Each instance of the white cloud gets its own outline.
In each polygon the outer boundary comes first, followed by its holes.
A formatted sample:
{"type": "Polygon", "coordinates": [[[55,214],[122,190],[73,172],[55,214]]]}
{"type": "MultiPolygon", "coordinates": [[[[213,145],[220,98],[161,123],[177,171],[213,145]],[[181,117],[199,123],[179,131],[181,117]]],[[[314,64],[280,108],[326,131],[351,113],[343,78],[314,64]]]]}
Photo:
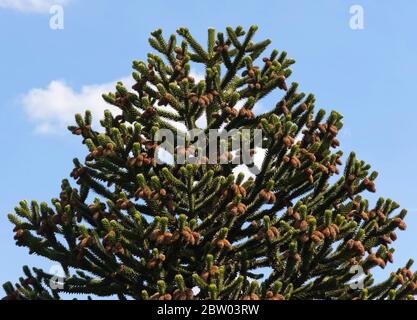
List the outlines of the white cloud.
{"type": "MultiPolygon", "coordinates": [[[[119,113],[119,109],[105,102],[101,97],[103,93],[114,92],[117,81],[122,81],[128,89],[134,84],[134,80],[129,76],[115,81],[102,84],[83,85],[79,91],[74,89],[63,80],[54,80],[50,82],[46,88],[36,88],[32,89],[22,97],[21,102],[30,120],[36,124],[35,132],[43,134],[62,132],[68,124],[74,124],[74,117],[75,113],[83,113],[89,109],[92,113],[96,125],[98,121],[103,118],[103,113],[105,109],[109,109],[115,114],[119,113]]],[[[186,126],[182,123],[166,120],[172,125],[182,131],[186,131],[186,126]]],[[[191,75],[195,78],[197,82],[205,78],[200,74],[192,71],[191,75]]],[[[205,127],[206,120],[204,115],[197,121],[201,127],[205,127]]],[[[167,105],[166,111],[175,111],[167,105]]],[[[4,0],[0,0],[0,5],[4,0]]]]}
{"type": "MultiPolygon", "coordinates": [[[[84,85],[78,90],[73,88],[63,80],[53,80],[44,88],[36,88],[32,89],[23,96],[20,101],[29,119],[35,124],[35,132],[42,134],[54,134],[60,132],[65,132],[65,128],[70,124],[75,124],[74,115],[77,113],[84,113],[86,109],[91,111],[93,115],[94,125],[98,126],[99,120],[103,118],[103,113],[105,109],[111,110],[114,114],[118,114],[120,110],[104,101],[101,97],[103,93],[114,92],[117,81],[122,81],[128,89],[133,85],[134,81],[129,75],[118,80],[101,84],[84,85]]],[[[207,124],[205,113],[196,121],[197,127],[201,128],[205,128],[207,124]]],[[[183,132],[187,131],[184,123],[165,120],[172,125],[183,132]]],[[[203,75],[197,72],[191,72],[191,76],[193,76],[197,82],[204,79],[203,75]]],[[[254,108],[255,112],[262,109],[261,104],[256,104],[254,108]]],[[[166,111],[176,112],[171,106],[163,107],[166,111]]],[[[236,107],[239,110],[243,105],[245,101],[240,101],[236,107]]]]}
{"type": "MultiPolygon", "coordinates": [[[[45,88],[36,88],[31,90],[21,98],[21,102],[30,120],[36,124],[35,131],[39,133],[55,133],[63,130],[67,125],[75,123],[74,116],[77,113],[84,113],[87,109],[91,111],[93,116],[94,122],[97,124],[99,120],[103,118],[104,109],[108,109],[115,113],[119,111],[117,108],[105,102],[101,96],[103,93],[114,92],[116,81],[102,84],[89,85],[83,86],[78,92],[63,81],[59,80],[54,80],[45,88]]],[[[120,80],[128,87],[134,83],[129,76],[120,80]]]]}
{"type": "MultiPolygon", "coordinates": [[[[245,181],[250,178],[255,178],[256,174],[252,173],[251,171],[246,164],[240,164],[233,169],[233,174],[237,176],[240,173],[244,173],[245,176],[243,181],[245,181]]],[[[261,167],[266,154],[266,150],[262,148],[257,148],[256,147],[255,152],[253,159],[255,165],[259,170],[261,167]]]]}
{"type": "MultiPolygon", "coordinates": [[[[114,114],[120,113],[119,109],[105,102],[101,97],[103,93],[114,92],[117,81],[122,81],[128,89],[133,85],[133,79],[129,76],[118,80],[102,84],[85,85],[80,88],[80,90],[76,90],[70,86],[63,80],[52,80],[46,88],[36,88],[32,89],[23,96],[20,101],[28,117],[35,125],[35,132],[41,134],[48,134],[65,133],[66,126],[70,124],[75,124],[74,115],[77,113],[84,113],[86,109],[92,112],[95,129],[99,130],[98,123],[103,117],[104,110],[108,109],[114,114]]],[[[245,180],[256,175],[245,165],[243,164],[236,167],[233,172],[237,175],[241,172],[245,173],[245,180]]],[[[257,148],[254,158],[255,165],[260,169],[265,155],[265,150],[261,148],[257,148]]],[[[168,163],[172,163],[172,156],[163,151],[160,155],[162,159],[168,163]]],[[[186,126],[182,123],[174,122],[170,121],[171,124],[180,130],[186,131],[186,126]]],[[[203,129],[206,125],[206,118],[204,114],[198,121],[198,126],[203,129]]],[[[263,109],[262,105],[258,104],[253,108],[257,111],[263,109]]],[[[239,103],[236,108],[240,109],[243,103],[239,103]]],[[[166,110],[173,111],[168,105],[166,110]]],[[[197,79],[201,77],[194,75],[197,79]]]]}
{"type": "Polygon", "coordinates": [[[50,8],[55,5],[66,5],[72,0],[0,0],[0,8],[17,10],[21,12],[44,13],[49,13],[50,8]]]}

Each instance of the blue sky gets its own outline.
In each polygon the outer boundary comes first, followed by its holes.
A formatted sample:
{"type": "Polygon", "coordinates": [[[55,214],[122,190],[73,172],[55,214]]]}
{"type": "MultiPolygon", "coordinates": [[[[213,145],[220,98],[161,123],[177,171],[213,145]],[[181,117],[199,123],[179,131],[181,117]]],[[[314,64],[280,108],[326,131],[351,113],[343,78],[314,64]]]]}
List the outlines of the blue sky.
{"type": "MultiPolygon", "coordinates": [[[[378,0],[348,0],[192,1],[146,1],[70,0],[64,1],[36,0],[32,2],[24,0],[0,0],[0,117],[1,121],[0,132],[0,247],[2,255],[0,270],[0,283],[19,279],[22,265],[40,266],[48,270],[52,264],[40,258],[28,256],[27,249],[15,247],[10,225],[5,217],[21,199],[48,201],[59,194],[61,179],[68,176],[72,166],[72,157],[86,155],[78,139],[65,131],[65,127],[73,112],[89,108],[100,114],[104,106],[96,98],[101,92],[110,90],[114,81],[127,77],[131,72],[131,60],[144,59],[149,49],[148,34],[155,29],[162,28],[166,34],[174,33],[178,26],[187,26],[199,40],[205,41],[207,28],[212,26],[222,31],[227,26],[258,24],[259,28],[257,39],[270,38],[273,42],[271,47],[287,51],[296,61],[292,80],[299,82],[301,91],[315,93],[318,107],[341,112],[345,117],[345,127],[341,134],[342,149],[346,152],[355,150],[359,158],[366,160],[380,173],[377,183],[377,195],[392,198],[410,211],[407,219],[408,229],[400,234],[396,244],[395,267],[403,265],[409,257],[417,258],[415,245],[417,241],[416,171],[414,164],[417,154],[416,126],[417,112],[415,96],[417,89],[417,43],[415,39],[417,2],[378,0]],[[65,23],[63,30],[50,30],[48,6],[54,3],[64,3],[65,23]],[[350,15],[349,8],[356,3],[364,7],[365,29],[352,31],[349,26],[350,15]]],[[[266,108],[272,106],[272,101],[261,104],[266,108]]]]}

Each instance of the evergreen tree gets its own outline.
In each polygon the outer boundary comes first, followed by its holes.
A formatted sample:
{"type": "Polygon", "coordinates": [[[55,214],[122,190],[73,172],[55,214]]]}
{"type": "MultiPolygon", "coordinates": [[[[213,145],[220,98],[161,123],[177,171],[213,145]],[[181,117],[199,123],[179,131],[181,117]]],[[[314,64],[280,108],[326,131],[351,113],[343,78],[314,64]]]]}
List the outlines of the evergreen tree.
{"type": "MultiPolygon", "coordinates": [[[[417,289],[417,275],[409,271],[412,261],[381,283],[375,285],[370,270],[393,261],[392,243],[396,238],[395,229],[404,229],[405,210],[394,213],[400,206],[390,199],[379,199],[373,207],[361,194],[375,191],[376,172],[371,172],[369,165],[350,154],[343,169],[337,134],[342,127],[342,116],[333,110],[326,118],[324,110],[314,111],[315,97],[298,92],[298,83],[287,84],[293,60],[275,50],[259,61],[270,41],[253,42],[257,26],[252,26],[245,32],[242,27],[228,28],[221,34],[209,28],[207,45],[200,45],[185,27],[176,31],[183,40],[178,45],[175,34],[165,40],[161,30],[154,31],[149,41],[158,54],[148,54],[147,62],[133,61],[135,84],[130,92],[121,82],[116,85],[116,92],[102,95],[108,103],[120,109],[118,116],[105,110],[100,130],[93,130],[91,112],[75,115],[76,125],[68,127],[72,133],[81,137],[89,152],[84,162],[75,159],[71,175],[78,187],[63,179],[60,196],[51,200],[51,204],[22,201],[8,217],[14,225],[16,245],[28,247],[30,253],[45,257],[61,265],[67,276],[62,283],[57,283],[52,275],[40,269],[24,267],[24,276],[14,286],[9,282],[4,285],[7,299],[58,299],[61,292],[101,296],[116,295],[120,298],[171,300],[176,299],[413,299],[417,289]],[[249,178],[242,173],[236,174],[235,163],[215,164],[203,162],[161,163],[156,159],[159,143],[156,135],[159,129],[178,130],[175,122],[184,124],[188,130],[196,129],[196,120],[202,117],[207,119],[206,135],[210,129],[226,130],[261,129],[263,133],[262,148],[266,151],[259,174],[249,178]],[[272,92],[280,93],[279,102],[268,112],[257,115],[252,111],[255,104],[272,92]],[[197,82],[190,73],[191,63],[204,65],[205,79],[197,82]],[[363,288],[355,277],[358,270],[364,271],[363,288]]],[[[186,137],[187,145],[175,150],[184,155],[194,152],[187,132],[178,131],[176,135],[186,137]]],[[[242,150],[237,149],[219,154],[219,158],[231,160],[242,150]]]]}

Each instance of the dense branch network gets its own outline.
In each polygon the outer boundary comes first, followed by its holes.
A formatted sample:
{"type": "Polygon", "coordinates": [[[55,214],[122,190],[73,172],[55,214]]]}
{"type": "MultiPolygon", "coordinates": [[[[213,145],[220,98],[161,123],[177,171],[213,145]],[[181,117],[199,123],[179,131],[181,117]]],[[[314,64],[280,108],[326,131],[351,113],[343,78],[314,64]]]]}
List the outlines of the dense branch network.
{"type": "MultiPolygon", "coordinates": [[[[51,286],[54,275],[35,268],[24,267],[24,275],[16,285],[5,283],[6,299],[58,299],[60,292],[101,296],[116,295],[120,298],[171,300],[176,299],[412,299],[417,289],[417,275],[409,271],[412,261],[381,283],[375,285],[370,270],[392,262],[394,249],[390,245],[396,238],[395,229],[404,229],[405,209],[394,215],[400,205],[389,199],[380,198],[373,207],[362,195],[366,191],[375,192],[374,181],[377,175],[365,162],[357,160],[354,153],[349,154],[343,169],[337,135],[342,126],[341,115],[333,111],[326,118],[324,110],[314,111],[315,97],[298,92],[298,83],[287,84],[294,61],[276,50],[261,58],[270,41],[253,42],[257,28],[253,26],[245,32],[242,27],[228,28],[221,34],[209,28],[207,45],[199,44],[185,27],[176,31],[183,40],[179,44],[174,34],[165,40],[160,29],[154,32],[148,42],[159,54],[149,54],[147,62],[133,61],[135,83],[130,92],[121,82],[116,85],[116,92],[103,95],[105,101],[121,110],[116,116],[106,109],[100,131],[93,130],[91,112],[76,115],[76,125],[68,127],[72,133],[81,137],[89,152],[84,163],[75,158],[71,176],[79,186],[72,186],[69,180],[63,180],[59,197],[52,199],[51,204],[22,201],[9,218],[14,225],[16,244],[30,248],[30,252],[47,258],[61,265],[66,275],[61,287],[51,286]],[[188,131],[197,128],[196,121],[206,118],[205,134],[211,129],[226,130],[263,129],[262,148],[266,151],[259,174],[252,178],[235,172],[237,164],[184,163],[159,163],[156,158],[159,144],[155,136],[159,129],[169,129],[187,137],[187,132],[178,131],[176,123],[183,123],[188,131]],[[282,93],[275,106],[268,112],[256,116],[253,106],[272,92],[282,93]],[[198,82],[190,72],[192,62],[205,67],[205,78],[198,82]],[[354,265],[364,271],[363,287],[352,286],[354,265]]],[[[187,144],[178,151],[186,154],[194,152],[191,139],[186,138],[187,144]]],[[[228,152],[218,156],[230,160],[237,154],[228,152]]]]}

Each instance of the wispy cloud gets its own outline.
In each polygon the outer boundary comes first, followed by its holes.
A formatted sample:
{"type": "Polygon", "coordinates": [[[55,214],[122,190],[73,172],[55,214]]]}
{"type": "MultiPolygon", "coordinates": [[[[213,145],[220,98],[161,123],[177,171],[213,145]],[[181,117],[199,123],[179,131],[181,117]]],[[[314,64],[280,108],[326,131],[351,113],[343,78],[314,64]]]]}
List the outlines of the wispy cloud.
{"type": "MultiPolygon", "coordinates": [[[[99,120],[103,118],[103,113],[106,108],[116,114],[120,113],[119,109],[105,102],[102,98],[102,93],[115,92],[115,86],[117,81],[122,81],[128,89],[133,85],[134,81],[130,76],[126,76],[117,80],[100,84],[91,84],[82,86],[78,91],[62,80],[53,80],[45,88],[33,88],[21,97],[20,102],[24,109],[28,117],[35,125],[35,132],[45,134],[53,134],[64,131],[67,125],[74,123],[74,117],[75,113],[84,113],[86,109],[91,111],[96,125],[98,125],[99,120]]],[[[201,128],[205,128],[207,124],[206,117],[204,113],[196,122],[197,126],[201,128]]],[[[179,130],[186,131],[186,127],[183,123],[166,120],[168,122],[179,130]]],[[[191,76],[195,78],[197,82],[204,79],[203,75],[197,72],[191,72],[191,76]]],[[[258,111],[263,109],[262,105],[256,104],[253,111],[258,111]]],[[[238,110],[243,106],[244,102],[240,101],[236,106],[238,110]]],[[[167,111],[173,111],[173,109],[167,106],[167,111]]]]}
{"type": "MultiPolygon", "coordinates": [[[[246,164],[240,164],[233,169],[233,172],[236,176],[241,173],[244,173],[244,181],[245,181],[250,178],[255,178],[256,174],[252,172],[246,164]]],[[[266,154],[266,149],[260,148],[255,148],[255,153],[253,157],[253,161],[255,165],[257,168],[261,168],[264,159],[266,154]]]]}
{"type": "MultiPolygon", "coordinates": [[[[62,131],[69,124],[74,124],[74,113],[82,113],[87,109],[91,111],[97,125],[99,119],[102,119],[104,110],[108,109],[115,114],[119,113],[119,109],[105,102],[102,98],[102,93],[115,92],[115,86],[117,81],[122,81],[128,89],[133,85],[133,80],[131,76],[127,76],[118,80],[106,83],[86,85],[82,86],[80,90],[76,90],[70,86],[63,80],[56,80],[52,81],[44,88],[35,88],[24,94],[20,101],[28,117],[35,125],[35,132],[45,134],[52,134],[62,131]]],[[[185,124],[177,123],[167,120],[174,126],[181,130],[186,130],[185,124]]],[[[197,122],[201,127],[205,127],[206,123],[205,117],[201,117],[197,122]]],[[[198,81],[204,78],[200,74],[192,72],[191,75],[198,81]]]]}
{"type": "MultiPolygon", "coordinates": [[[[98,123],[103,117],[104,110],[109,109],[114,114],[119,114],[120,110],[104,101],[101,97],[103,93],[114,92],[117,81],[122,81],[127,88],[133,86],[133,79],[129,76],[115,81],[99,84],[84,85],[77,91],[62,80],[56,80],[52,81],[44,88],[35,88],[30,90],[22,97],[20,101],[28,117],[35,125],[35,132],[41,134],[55,134],[64,132],[67,125],[75,123],[74,118],[74,114],[79,113],[84,113],[87,109],[92,112],[95,129],[100,131],[98,123]]],[[[235,175],[241,172],[245,173],[245,179],[256,176],[243,164],[236,167],[234,171],[235,175]]],[[[255,164],[260,167],[265,156],[265,149],[257,148],[254,158],[255,164]]],[[[186,127],[183,123],[168,121],[175,127],[182,131],[186,131],[186,127]]],[[[197,122],[199,127],[204,128],[206,125],[206,117],[202,116],[197,122]]],[[[168,163],[172,162],[171,157],[167,152],[159,155],[168,163]]],[[[263,109],[262,105],[258,104],[254,107],[258,112],[263,109]]],[[[198,81],[203,77],[197,73],[192,74],[198,81]]],[[[243,106],[243,101],[236,106],[239,109],[243,106]]]]}
{"type": "MultiPolygon", "coordinates": [[[[103,113],[106,108],[117,114],[118,109],[110,105],[103,100],[101,94],[115,91],[115,85],[117,81],[101,84],[85,85],[78,91],[69,86],[65,81],[59,80],[54,80],[45,88],[38,88],[32,89],[22,97],[21,102],[29,119],[35,123],[35,131],[42,134],[55,133],[61,131],[69,124],[74,124],[74,113],[82,113],[87,109],[91,111],[96,122],[103,117],[103,113]]],[[[119,79],[128,87],[132,85],[132,81],[130,77],[119,79]]]]}
{"type": "Polygon", "coordinates": [[[67,5],[71,0],[0,0],[0,8],[6,9],[10,9],[22,12],[31,13],[49,13],[50,8],[54,5],[67,5]]]}

